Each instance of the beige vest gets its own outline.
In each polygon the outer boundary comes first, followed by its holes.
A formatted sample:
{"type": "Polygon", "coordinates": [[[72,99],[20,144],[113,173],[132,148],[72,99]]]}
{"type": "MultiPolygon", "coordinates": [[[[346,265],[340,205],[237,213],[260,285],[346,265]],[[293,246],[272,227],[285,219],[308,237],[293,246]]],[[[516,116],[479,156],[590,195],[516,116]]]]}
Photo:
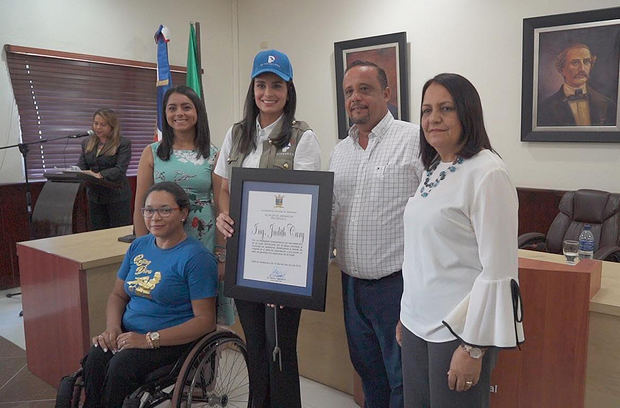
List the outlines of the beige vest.
{"type": "MultiPolygon", "coordinates": [[[[279,148],[272,144],[272,139],[276,138],[280,135],[281,127],[281,123],[273,128],[268,140],[263,141],[263,149],[259,164],[259,168],[275,168],[289,170],[293,170],[295,152],[303,133],[310,129],[307,123],[300,121],[292,121],[292,131],[289,145],[279,148]]],[[[232,133],[232,142],[231,149],[228,160],[228,164],[233,167],[242,167],[243,161],[247,155],[239,152],[239,147],[243,131],[242,124],[238,123],[233,126],[232,133]]]]}

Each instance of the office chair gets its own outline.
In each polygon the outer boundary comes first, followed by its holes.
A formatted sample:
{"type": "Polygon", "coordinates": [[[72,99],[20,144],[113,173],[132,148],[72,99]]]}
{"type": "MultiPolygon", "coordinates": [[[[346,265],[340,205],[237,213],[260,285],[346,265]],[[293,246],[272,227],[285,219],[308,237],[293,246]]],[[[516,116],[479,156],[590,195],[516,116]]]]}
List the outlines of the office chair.
{"type": "Polygon", "coordinates": [[[577,240],[585,224],[591,224],[595,240],[594,259],[616,262],[620,262],[620,195],[603,191],[582,189],[565,193],[559,204],[559,213],[555,218],[546,234],[535,232],[522,234],[518,239],[519,248],[562,254],[563,240],[577,240]]]}

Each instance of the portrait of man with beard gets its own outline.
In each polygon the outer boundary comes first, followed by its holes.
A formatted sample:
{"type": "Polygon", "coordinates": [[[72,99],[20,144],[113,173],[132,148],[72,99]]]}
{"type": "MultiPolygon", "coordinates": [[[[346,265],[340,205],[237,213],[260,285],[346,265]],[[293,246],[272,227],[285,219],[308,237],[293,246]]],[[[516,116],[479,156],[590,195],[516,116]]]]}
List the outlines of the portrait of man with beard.
{"type": "Polygon", "coordinates": [[[616,104],[612,99],[596,90],[588,83],[597,59],[588,45],[581,43],[574,43],[559,53],[555,59],[555,68],[563,79],[563,83],[557,92],[543,100],[539,106],[537,120],[539,126],[616,126],[616,104]]]}

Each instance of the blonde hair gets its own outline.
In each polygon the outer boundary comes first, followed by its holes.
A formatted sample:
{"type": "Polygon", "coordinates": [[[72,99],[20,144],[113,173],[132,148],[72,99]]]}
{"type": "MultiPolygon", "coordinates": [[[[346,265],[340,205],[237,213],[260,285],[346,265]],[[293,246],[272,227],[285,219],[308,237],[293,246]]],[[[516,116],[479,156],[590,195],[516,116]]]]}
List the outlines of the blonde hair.
{"type": "MultiPolygon", "coordinates": [[[[115,155],[120,144],[120,124],[116,112],[111,109],[102,108],[104,109],[98,109],[93,115],[93,121],[97,115],[101,116],[112,129],[112,135],[103,147],[101,154],[109,156],[115,155]]],[[[99,143],[98,137],[94,133],[89,139],[86,146],[86,152],[88,153],[96,149],[99,143]]]]}

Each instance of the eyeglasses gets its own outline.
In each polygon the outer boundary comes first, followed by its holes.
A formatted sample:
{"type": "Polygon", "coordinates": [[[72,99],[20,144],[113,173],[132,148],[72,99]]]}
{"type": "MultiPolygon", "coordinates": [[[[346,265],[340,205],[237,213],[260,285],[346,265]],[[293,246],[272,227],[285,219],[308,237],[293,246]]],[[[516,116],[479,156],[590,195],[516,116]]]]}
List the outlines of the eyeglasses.
{"type": "Polygon", "coordinates": [[[141,208],[142,215],[146,218],[152,218],[156,212],[159,216],[163,218],[166,218],[170,216],[174,210],[181,209],[178,207],[173,207],[175,208],[168,207],[154,208],[148,207],[144,207],[146,208],[141,208]]]}

